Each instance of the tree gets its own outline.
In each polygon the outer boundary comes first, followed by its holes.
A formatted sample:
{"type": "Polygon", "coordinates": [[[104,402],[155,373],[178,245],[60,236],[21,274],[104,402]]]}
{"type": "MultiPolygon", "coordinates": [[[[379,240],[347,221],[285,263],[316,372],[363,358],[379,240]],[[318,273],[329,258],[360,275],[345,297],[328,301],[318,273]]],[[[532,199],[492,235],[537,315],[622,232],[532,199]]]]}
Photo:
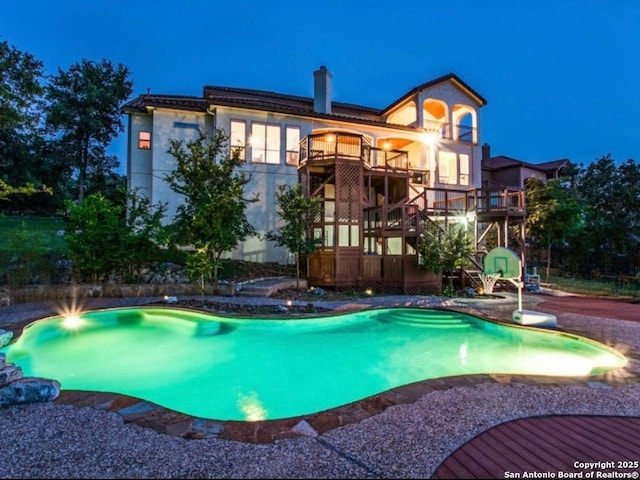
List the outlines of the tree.
{"type": "Polygon", "coordinates": [[[418,242],[417,249],[419,256],[419,268],[434,272],[440,275],[444,272],[449,272],[448,285],[446,291],[447,295],[453,295],[453,273],[457,267],[466,265],[474,251],[473,242],[467,233],[464,224],[453,223],[444,228],[433,222],[428,222],[418,242]]]}
{"type": "Polygon", "coordinates": [[[119,249],[125,235],[122,217],[122,210],[107,199],[100,192],[89,196],[77,205],[69,205],[69,217],[66,226],[66,239],[71,257],[77,269],[82,275],[90,277],[91,281],[97,282],[99,276],[108,273],[120,265],[119,249]]]}
{"type": "Polygon", "coordinates": [[[564,245],[581,226],[582,209],[579,201],[571,191],[563,187],[561,180],[557,179],[548,180],[546,183],[536,177],[531,177],[526,180],[525,190],[527,210],[526,226],[528,238],[534,243],[543,243],[547,252],[546,279],[548,283],[550,274],[552,245],[557,244],[564,245]]]}
{"type": "Polygon", "coordinates": [[[104,60],[98,63],[84,59],[79,63],[73,64],[66,73],[59,68],[56,76],[52,77],[46,91],[49,104],[46,120],[48,131],[57,135],[57,139],[66,146],[66,160],[78,173],[78,200],[84,200],[87,177],[93,173],[104,173],[118,167],[117,159],[106,155],[106,149],[116,135],[125,130],[121,115],[120,106],[131,94],[134,84],[129,78],[129,70],[123,65],[104,60]]]}
{"type": "Polygon", "coordinates": [[[3,183],[0,193],[8,191],[8,185],[16,186],[21,185],[28,189],[28,185],[36,189],[42,186],[41,178],[34,169],[34,161],[38,158],[33,148],[38,139],[38,127],[42,102],[43,87],[41,82],[43,78],[43,64],[30,54],[21,52],[3,40],[0,44],[0,179],[3,183]]]}
{"type": "Polygon", "coordinates": [[[577,189],[580,200],[585,206],[584,221],[584,233],[580,239],[583,244],[582,256],[588,261],[587,267],[591,273],[622,274],[633,274],[637,271],[638,239],[640,235],[640,191],[638,184],[640,177],[640,166],[632,160],[618,164],[607,154],[583,169],[577,183],[577,189]]]}
{"type": "Polygon", "coordinates": [[[4,182],[1,178],[0,180],[0,200],[7,200],[10,195],[17,194],[24,194],[29,195],[34,194],[38,191],[33,184],[28,184],[18,187],[13,187],[4,182]]]}
{"type": "Polygon", "coordinates": [[[151,205],[149,200],[135,190],[123,196],[127,200],[119,203],[114,202],[98,192],[89,195],[78,205],[70,205],[65,237],[68,245],[71,257],[80,273],[91,278],[95,283],[99,276],[114,272],[124,272],[130,281],[141,265],[154,259],[164,240],[164,230],[161,224],[161,220],[165,212],[166,204],[151,205]]]}
{"type": "Polygon", "coordinates": [[[302,184],[297,184],[293,187],[286,185],[280,185],[276,194],[279,215],[283,221],[282,227],[275,231],[268,231],[267,240],[275,241],[278,246],[284,246],[294,253],[296,260],[296,288],[299,288],[300,272],[300,258],[302,254],[309,254],[316,250],[321,243],[322,239],[312,237],[309,227],[321,210],[321,202],[315,197],[308,197],[303,194],[302,184]]]}
{"type": "MultiPolygon", "coordinates": [[[[205,259],[213,264],[213,280],[217,283],[221,255],[232,250],[248,237],[258,235],[255,229],[246,219],[246,209],[249,204],[258,201],[258,195],[245,199],[245,188],[252,178],[247,172],[239,170],[243,163],[236,150],[229,152],[226,133],[221,129],[215,129],[210,136],[200,130],[197,139],[186,142],[182,140],[171,139],[168,153],[175,157],[177,164],[175,169],[164,177],[172,190],[184,197],[171,224],[173,235],[173,242],[178,245],[194,247],[205,259]]],[[[207,272],[202,266],[202,257],[196,263],[200,272],[207,272]]]]}
{"type": "Polygon", "coordinates": [[[36,127],[38,120],[38,108],[43,90],[41,83],[43,75],[43,63],[30,54],[21,52],[3,40],[0,44],[0,132],[14,134],[22,132],[28,132],[36,127]]]}
{"type": "MultiPolygon", "coordinates": [[[[113,196],[112,203],[118,205],[118,198],[124,199],[122,203],[126,203],[126,213],[125,228],[119,248],[120,252],[118,256],[121,260],[121,265],[127,272],[129,279],[133,279],[140,271],[140,267],[151,262],[158,257],[158,251],[166,246],[166,228],[162,225],[162,220],[166,213],[166,203],[152,204],[149,198],[141,194],[138,188],[134,189],[127,193],[125,188],[118,189],[118,194],[113,196]]],[[[106,199],[111,198],[101,193],[106,199]]]]}

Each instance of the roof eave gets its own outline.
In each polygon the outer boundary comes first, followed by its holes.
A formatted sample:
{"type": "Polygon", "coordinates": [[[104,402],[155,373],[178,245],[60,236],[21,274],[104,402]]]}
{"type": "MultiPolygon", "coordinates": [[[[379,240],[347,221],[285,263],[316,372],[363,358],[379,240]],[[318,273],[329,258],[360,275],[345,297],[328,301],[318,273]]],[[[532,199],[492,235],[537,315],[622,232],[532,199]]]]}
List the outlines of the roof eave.
{"type": "Polygon", "coordinates": [[[382,116],[386,114],[391,110],[401,104],[421,90],[447,81],[451,81],[459,88],[469,95],[478,103],[480,107],[484,106],[488,103],[484,98],[453,73],[448,74],[424,83],[415,87],[385,108],[381,112],[382,116]]]}

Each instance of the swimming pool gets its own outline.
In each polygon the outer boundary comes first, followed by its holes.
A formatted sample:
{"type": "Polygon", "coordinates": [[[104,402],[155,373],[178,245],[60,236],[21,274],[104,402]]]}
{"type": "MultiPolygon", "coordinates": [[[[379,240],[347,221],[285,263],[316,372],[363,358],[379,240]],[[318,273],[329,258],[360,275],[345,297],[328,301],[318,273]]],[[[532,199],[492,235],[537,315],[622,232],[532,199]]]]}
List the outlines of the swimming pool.
{"type": "Polygon", "coordinates": [[[390,389],[422,380],[458,375],[487,373],[580,376],[602,373],[626,365],[626,358],[609,347],[573,335],[499,324],[454,311],[416,308],[385,308],[318,317],[290,319],[249,319],[216,316],[177,308],[159,307],[138,307],[91,311],[76,315],[62,315],[37,321],[29,325],[18,339],[0,350],[7,353],[7,361],[20,366],[24,375],[59,380],[62,390],[83,390],[118,393],[137,397],[180,412],[202,418],[251,421],[281,419],[314,413],[347,404],[390,389]]]}

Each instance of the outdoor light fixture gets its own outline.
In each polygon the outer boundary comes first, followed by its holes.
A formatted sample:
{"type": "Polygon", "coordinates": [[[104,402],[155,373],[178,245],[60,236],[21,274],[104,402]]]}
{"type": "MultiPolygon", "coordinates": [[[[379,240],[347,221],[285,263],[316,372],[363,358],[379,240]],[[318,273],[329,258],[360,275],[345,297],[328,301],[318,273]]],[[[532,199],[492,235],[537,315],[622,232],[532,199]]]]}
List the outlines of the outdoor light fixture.
{"type": "Polygon", "coordinates": [[[428,132],[424,134],[423,139],[424,143],[432,147],[438,142],[439,136],[434,132],[428,132]]]}
{"type": "Polygon", "coordinates": [[[466,227],[468,224],[469,220],[466,215],[461,215],[456,217],[456,220],[464,226],[466,227]]]}

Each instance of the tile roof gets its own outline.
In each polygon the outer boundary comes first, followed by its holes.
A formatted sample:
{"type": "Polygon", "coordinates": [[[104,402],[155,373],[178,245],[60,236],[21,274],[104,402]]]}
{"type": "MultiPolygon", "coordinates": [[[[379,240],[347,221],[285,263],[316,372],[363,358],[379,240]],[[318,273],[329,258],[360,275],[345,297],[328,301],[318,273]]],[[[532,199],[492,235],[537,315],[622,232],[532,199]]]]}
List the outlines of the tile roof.
{"type": "Polygon", "coordinates": [[[143,94],[124,105],[121,110],[125,113],[134,112],[146,112],[147,107],[158,107],[177,108],[194,111],[206,111],[207,103],[204,99],[192,96],[144,94],[143,94]]]}
{"type": "Polygon", "coordinates": [[[547,172],[559,169],[567,165],[569,161],[568,159],[563,159],[535,164],[511,158],[511,157],[501,155],[499,156],[490,157],[489,162],[483,162],[482,168],[486,170],[496,170],[520,167],[525,167],[540,171],[547,172]]]}
{"type": "Polygon", "coordinates": [[[381,113],[385,113],[410,96],[424,89],[447,81],[451,81],[457,84],[457,86],[468,92],[471,96],[475,97],[479,104],[483,106],[487,104],[486,100],[466,83],[453,73],[450,73],[418,85],[385,108],[381,113]]]}
{"type": "Polygon", "coordinates": [[[483,105],[487,102],[470,87],[455,75],[451,73],[419,85],[405,94],[384,109],[380,109],[342,102],[332,102],[332,114],[314,112],[314,98],[283,94],[269,91],[219,86],[204,86],[203,97],[170,95],[144,94],[125,104],[122,109],[124,113],[145,112],[147,107],[156,107],[177,108],[195,111],[206,111],[207,107],[218,105],[271,111],[275,112],[370,124],[412,130],[416,128],[386,123],[383,116],[392,108],[405,100],[416,92],[442,82],[453,81],[458,86],[476,98],[479,104],[483,105]]]}
{"type": "MultiPolygon", "coordinates": [[[[297,96],[259,90],[214,86],[204,86],[204,98],[212,100],[221,101],[227,100],[241,102],[254,102],[260,104],[270,104],[282,107],[288,107],[309,113],[314,113],[314,98],[297,96]]],[[[352,116],[363,116],[372,119],[379,119],[381,114],[381,110],[369,107],[333,101],[332,104],[332,112],[336,114],[352,116]]]]}
{"type": "Polygon", "coordinates": [[[206,98],[190,96],[181,96],[144,94],[125,104],[122,108],[123,113],[146,112],[147,107],[163,107],[205,112],[209,106],[226,106],[289,114],[309,116],[320,118],[379,126],[415,131],[414,127],[386,123],[378,114],[380,110],[339,102],[332,102],[332,114],[314,112],[312,98],[298,97],[255,90],[237,89],[226,87],[205,87],[206,98]]]}

